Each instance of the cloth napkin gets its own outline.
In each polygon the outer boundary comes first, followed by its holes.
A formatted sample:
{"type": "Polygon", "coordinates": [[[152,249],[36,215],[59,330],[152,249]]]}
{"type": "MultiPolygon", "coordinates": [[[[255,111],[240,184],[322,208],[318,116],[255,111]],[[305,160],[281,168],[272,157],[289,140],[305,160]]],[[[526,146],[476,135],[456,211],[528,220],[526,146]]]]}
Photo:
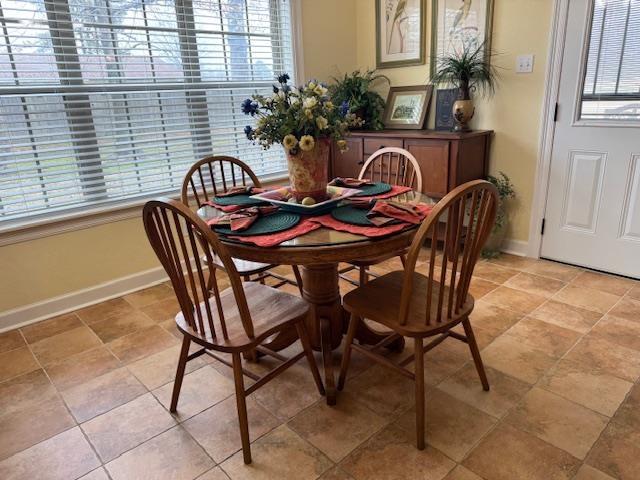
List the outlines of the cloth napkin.
{"type": "Polygon", "coordinates": [[[273,206],[255,207],[244,208],[212,219],[207,222],[211,226],[230,226],[231,231],[239,232],[247,229],[261,216],[268,215],[275,212],[278,208],[277,206],[273,206]]]}
{"type": "Polygon", "coordinates": [[[417,205],[408,203],[403,203],[391,200],[378,200],[367,214],[369,221],[378,227],[393,223],[401,222],[415,224],[419,224],[424,217],[423,212],[417,205]]]}
{"type": "Polygon", "coordinates": [[[367,185],[372,185],[375,183],[367,179],[359,179],[347,177],[335,177],[328,185],[332,186],[352,188],[356,188],[367,185]]]}
{"type": "Polygon", "coordinates": [[[252,195],[263,193],[264,189],[258,187],[250,186],[245,186],[239,185],[241,186],[234,186],[230,188],[224,192],[214,195],[221,198],[228,197],[245,194],[252,195]]]}

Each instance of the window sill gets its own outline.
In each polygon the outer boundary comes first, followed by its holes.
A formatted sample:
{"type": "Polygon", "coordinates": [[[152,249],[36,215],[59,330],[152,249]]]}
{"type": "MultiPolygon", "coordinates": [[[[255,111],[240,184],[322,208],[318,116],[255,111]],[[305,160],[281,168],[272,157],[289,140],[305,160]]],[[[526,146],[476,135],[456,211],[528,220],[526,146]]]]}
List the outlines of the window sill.
{"type": "MultiPolygon", "coordinates": [[[[60,234],[94,227],[96,226],[140,217],[142,208],[148,199],[160,196],[155,195],[150,197],[106,207],[98,207],[81,211],[62,213],[56,216],[48,216],[38,219],[24,219],[24,222],[10,224],[5,227],[0,227],[0,247],[60,234]]],[[[273,186],[287,179],[286,175],[282,173],[268,177],[263,183],[264,186],[273,186]]],[[[177,192],[165,195],[171,198],[178,198],[177,192]]]]}

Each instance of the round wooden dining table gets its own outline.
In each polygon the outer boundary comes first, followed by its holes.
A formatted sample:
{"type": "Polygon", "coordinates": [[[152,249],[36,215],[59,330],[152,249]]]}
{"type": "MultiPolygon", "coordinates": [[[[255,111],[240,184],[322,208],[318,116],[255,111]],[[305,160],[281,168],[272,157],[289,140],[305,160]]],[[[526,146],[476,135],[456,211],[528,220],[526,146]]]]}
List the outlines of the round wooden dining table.
{"type": "MultiPolygon", "coordinates": [[[[220,234],[220,238],[233,257],[244,260],[281,265],[298,265],[301,271],[303,287],[302,296],[311,306],[311,314],[307,324],[313,348],[322,353],[327,403],[333,405],[336,401],[336,389],[332,353],[340,344],[348,323],[348,315],[342,306],[339,284],[338,264],[342,262],[380,257],[402,251],[409,246],[418,226],[410,226],[403,230],[383,237],[373,238],[323,227],[282,243],[275,247],[262,247],[251,243],[230,239],[220,234]]],[[[297,340],[296,331],[279,334],[263,345],[274,351],[282,350],[297,340]]],[[[377,344],[385,337],[361,321],[356,337],[363,344],[377,344]]],[[[409,192],[396,196],[392,200],[410,203],[419,202],[433,204],[436,200],[417,192],[409,192]]],[[[225,214],[216,208],[206,205],[198,210],[198,215],[205,220],[225,214]]],[[[386,347],[402,351],[405,342],[401,340],[386,347]]]]}

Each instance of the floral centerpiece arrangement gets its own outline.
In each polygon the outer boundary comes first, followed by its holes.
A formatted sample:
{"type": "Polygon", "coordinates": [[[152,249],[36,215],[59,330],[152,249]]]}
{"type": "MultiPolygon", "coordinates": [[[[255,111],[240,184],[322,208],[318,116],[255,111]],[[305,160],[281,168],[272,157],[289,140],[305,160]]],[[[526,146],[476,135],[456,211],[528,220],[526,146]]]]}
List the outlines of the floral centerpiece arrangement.
{"type": "Polygon", "coordinates": [[[245,126],[246,137],[266,150],[274,144],[282,144],[287,154],[290,184],[296,200],[321,201],[325,199],[328,180],[328,167],[331,142],[335,141],[340,150],[346,150],[346,143],[344,139],[350,128],[360,126],[362,121],[350,112],[347,101],[340,105],[334,105],[328,95],[328,88],[320,82],[311,81],[300,87],[293,87],[288,84],[290,77],[286,73],[277,77],[278,85],[273,85],[273,94],[269,96],[255,95],[243,101],[241,110],[246,114],[256,118],[255,126],[245,126]]]}

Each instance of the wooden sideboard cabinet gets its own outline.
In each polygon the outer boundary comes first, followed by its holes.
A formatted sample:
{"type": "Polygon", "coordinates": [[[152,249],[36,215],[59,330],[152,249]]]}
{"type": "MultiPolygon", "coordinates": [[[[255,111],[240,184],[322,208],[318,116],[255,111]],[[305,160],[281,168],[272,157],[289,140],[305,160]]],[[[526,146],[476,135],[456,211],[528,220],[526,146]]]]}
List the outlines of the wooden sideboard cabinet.
{"type": "Polygon", "coordinates": [[[334,145],[331,155],[331,177],[357,177],[366,159],[378,149],[386,147],[398,147],[406,149],[414,155],[420,165],[423,179],[423,193],[438,198],[442,197],[457,186],[471,180],[485,178],[487,174],[490,142],[493,131],[480,130],[463,133],[437,131],[433,130],[383,130],[381,131],[354,131],[347,140],[348,150],[342,153],[334,145]]]}

